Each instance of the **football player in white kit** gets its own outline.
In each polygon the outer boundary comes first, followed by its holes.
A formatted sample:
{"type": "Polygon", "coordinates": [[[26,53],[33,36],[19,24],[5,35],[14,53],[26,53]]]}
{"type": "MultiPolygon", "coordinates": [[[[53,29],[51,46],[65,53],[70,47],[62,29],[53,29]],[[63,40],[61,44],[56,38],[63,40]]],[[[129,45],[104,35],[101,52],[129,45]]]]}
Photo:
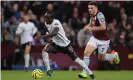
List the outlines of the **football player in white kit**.
{"type": "Polygon", "coordinates": [[[78,63],[81,67],[87,71],[92,80],[95,80],[95,78],[92,72],[86,65],[77,55],[73,48],[72,47],[70,43],[70,39],[69,41],[65,34],[65,32],[60,21],[56,19],[54,19],[54,13],[50,12],[48,12],[44,15],[45,23],[45,24],[48,30],[48,34],[44,35],[43,35],[40,37],[45,39],[50,37],[51,39],[52,37],[52,41],[44,47],[43,52],[42,50],[42,54],[43,60],[47,68],[47,75],[49,79],[51,76],[52,70],[50,68],[49,57],[48,53],[56,53],[54,52],[59,51],[63,53],[68,55],[74,62],[78,63]]]}
{"type": "Polygon", "coordinates": [[[34,37],[37,32],[37,28],[35,27],[34,23],[33,23],[29,21],[29,17],[26,13],[23,17],[23,19],[24,21],[19,24],[17,30],[16,31],[16,35],[20,35],[21,37],[21,45],[20,49],[21,47],[21,52],[24,53],[25,66],[23,67],[25,67],[24,70],[27,71],[29,66],[30,56],[31,44],[33,40],[33,35],[34,37]]]}

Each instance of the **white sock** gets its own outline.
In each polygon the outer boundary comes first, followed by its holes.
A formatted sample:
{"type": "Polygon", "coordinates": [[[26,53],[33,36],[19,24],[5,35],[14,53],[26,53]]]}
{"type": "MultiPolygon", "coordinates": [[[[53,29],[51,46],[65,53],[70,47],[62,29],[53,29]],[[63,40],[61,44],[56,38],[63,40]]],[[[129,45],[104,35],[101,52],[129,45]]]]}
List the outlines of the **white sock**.
{"type": "Polygon", "coordinates": [[[93,74],[91,70],[88,68],[84,62],[85,61],[83,61],[79,58],[78,58],[74,61],[77,63],[84,69],[88,72],[89,75],[93,74]]]}
{"type": "MultiPolygon", "coordinates": [[[[85,55],[83,60],[84,62],[87,66],[88,68],[90,61],[90,57],[87,57],[85,55]]],[[[84,69],[83,68],[83,72],[87,73],[88,72],[84,69]]]]}
{"type": "Polygon", "coordinates": [[[27,69],[29,67],[30,55],[31,54],[24,54],[25,66],[27,69]]]}
{"type": "Polygon", "coordinates": [[[115,58],[116,58],[116,54],[105,54],[105,57],[107,61],[110,61],[110,59],[115,58]]]}
{"type": "Polygon", "coordinates": [[[47,67],[47,71],[51,69],[50,68],[49,56],[47,52],[42,51],[42,56],[45,66],[47,67]]]}

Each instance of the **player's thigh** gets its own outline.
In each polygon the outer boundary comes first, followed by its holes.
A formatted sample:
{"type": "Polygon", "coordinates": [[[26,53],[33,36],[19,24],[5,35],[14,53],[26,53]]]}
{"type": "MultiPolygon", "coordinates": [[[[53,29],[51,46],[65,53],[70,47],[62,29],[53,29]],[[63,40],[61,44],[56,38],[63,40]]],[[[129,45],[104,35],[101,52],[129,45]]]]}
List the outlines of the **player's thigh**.
{"type": "Polygon", "coordinates": [[[98,54],[99,52],[98,57],[100,60],[105,60],[105,54],[106,54],[109,47],[109,45],[110,41],[101,42],[104,43],[99,46],[98,47],[98,54]]]}
{"type": "Polygon", "coordinates": [[[25,48],[24,52],[25,54],[29,54],[31,50],[31,46],[32,44],[33,43],[29,42],[25,44],[25,48]]]}
{"type": "Polygon", "coordinates": [[[84,56],[90,56],[92,53],[97,47],[97,41],[96,43],[97,40],[92,36],[88,42],[85,49],[84,54],[84,56]]]}
{"type": "Polygon", "coordinates": [[[95,49],[97,48],[91,45],[87,45],[84,52],[84,56],[90,56],[95,49]]]}
{"type": "Polygon", "coordinates": [[[70,45],[66,47],[62,47],[60,51],[66,54],[73,60],[74,60],[78,57],[75,51],[71,45],[70,45]]]}
{"type": "Polygon", "coordinates": [[[50,43],[46,45],[45,46],[43,50],[44,51],[50,53],[55,53],[57,51],[52,44],[53,43],[50,43]]]}
{"type": "Polygon", "coordinates": [[[101,54],[105,54],[107,51],[109,47],[110,41],[111,40],[103,41],[99,40],[98,43],[98,53],[101,54]]]}

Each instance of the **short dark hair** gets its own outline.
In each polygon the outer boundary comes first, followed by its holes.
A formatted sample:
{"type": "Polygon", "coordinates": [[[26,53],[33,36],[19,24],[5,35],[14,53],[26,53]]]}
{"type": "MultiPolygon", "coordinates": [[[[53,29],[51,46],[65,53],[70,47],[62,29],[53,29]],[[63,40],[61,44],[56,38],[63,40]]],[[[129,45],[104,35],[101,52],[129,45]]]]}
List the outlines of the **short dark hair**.
{"type": "Polygon", "coordinates": [[[97,2],[93,1],[89,3],[89,5],[93,5],[97,7],[98,7],[97,2]]]}
{"type": "Polygon", "coordinates": [[[55,14],[52,12],[49,11],[45,13],[44,16],[45,17],[47,17],[54,18],[55,14]]]}

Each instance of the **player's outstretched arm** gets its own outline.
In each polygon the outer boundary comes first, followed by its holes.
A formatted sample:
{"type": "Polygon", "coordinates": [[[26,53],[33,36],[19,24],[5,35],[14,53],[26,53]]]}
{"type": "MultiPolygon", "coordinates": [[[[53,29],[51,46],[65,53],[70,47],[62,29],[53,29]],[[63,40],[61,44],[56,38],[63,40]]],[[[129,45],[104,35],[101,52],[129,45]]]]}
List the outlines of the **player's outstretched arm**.
{"type": "Polygon", "coordinates": [[[52,37],[56,35],[57,35],[57,34],[59,30],[58,26],[57,28],[56,26],[52,31],[52,32],[46,35],[42,35],[41,38],[52,37]]]}

